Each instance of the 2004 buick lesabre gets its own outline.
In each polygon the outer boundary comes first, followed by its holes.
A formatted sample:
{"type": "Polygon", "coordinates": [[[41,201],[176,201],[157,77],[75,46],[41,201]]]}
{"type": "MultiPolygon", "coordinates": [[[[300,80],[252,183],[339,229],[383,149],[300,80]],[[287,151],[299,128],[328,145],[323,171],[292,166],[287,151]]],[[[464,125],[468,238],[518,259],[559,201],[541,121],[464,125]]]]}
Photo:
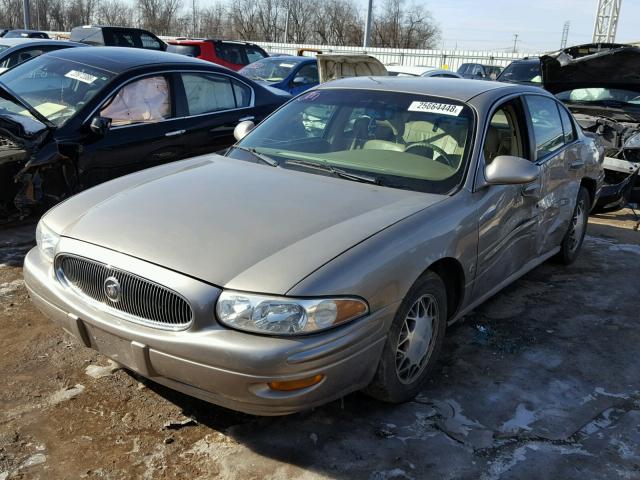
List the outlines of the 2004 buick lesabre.
{"type": "Polygon", "coordinates": [[[236,410],[265,415],[285,414],[315,406],[360,389],[384,401],[403,402],[419,392],[434,365],[448,325],[523,274],[554,255],[566,264],[575,260],[583,241],[589,209],[596,202],[602,182],[602,148],[579,128],[564,106],[549,94],[535,87],[466,80],[361,77],[328,83],[297,97],[256,127],[246,122],[235,127],[239,143],[224,156],[210,155],[164,165],[114,180],[72,197],[47,213],[37,228],[37,245],[25,258],[25,279],[33,300],[41,310],[84,343],[146,377],[180,391],[236,410]]]}

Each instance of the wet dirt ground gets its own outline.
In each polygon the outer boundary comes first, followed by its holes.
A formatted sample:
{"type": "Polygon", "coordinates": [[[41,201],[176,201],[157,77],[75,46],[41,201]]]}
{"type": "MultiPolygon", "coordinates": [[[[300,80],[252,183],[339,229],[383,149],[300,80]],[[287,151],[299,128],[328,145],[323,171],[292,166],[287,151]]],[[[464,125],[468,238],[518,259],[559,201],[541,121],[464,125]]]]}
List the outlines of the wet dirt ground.
{"type": "Polygon", "coordinates": [[[450,328],[441,362],[430,382],[415,401],[399,406],[383,405],[357,393],[318,409],[286,417],[260,418],[228,411],[134,377],[94,352],[83,347],[44,318],[29,302],[22,280],[21,260],[33,241],[33,226],[0,231],[0,479],[126,479],[130,478],[247,479],[501,479],[524,478],[567,479],[640,479],[640,240],[630,209],[615,214],[593,217],[580,259],[569,268],[546,262],[450,328]]]}

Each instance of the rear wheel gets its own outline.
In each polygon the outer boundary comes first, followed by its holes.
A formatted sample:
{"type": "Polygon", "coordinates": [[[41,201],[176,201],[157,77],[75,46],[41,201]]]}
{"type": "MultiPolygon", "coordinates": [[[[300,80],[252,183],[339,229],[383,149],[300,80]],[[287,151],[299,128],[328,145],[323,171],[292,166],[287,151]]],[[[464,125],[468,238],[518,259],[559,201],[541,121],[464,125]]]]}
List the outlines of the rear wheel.
{"type": "Polygon", "coordinates": [[[578,255],[584,239],[586,232],[590,207],[590,195],[585,187],[580,187],[575,208],[566,234],[561,244],[561,249],[557,256],[557,260],[567,265],[573,263],[578,255]]]}
{"type": "Polygon", "coordinates": [[[445,285],[439,276],[432,272],[427,272],[411,289],[399,307],[390,329],[375,377],[365,392],[379,400],[396,403],[404,402],[411,399],[417,395],[428,378],[435,364],[444,339],[447,314],[445,285]]]}

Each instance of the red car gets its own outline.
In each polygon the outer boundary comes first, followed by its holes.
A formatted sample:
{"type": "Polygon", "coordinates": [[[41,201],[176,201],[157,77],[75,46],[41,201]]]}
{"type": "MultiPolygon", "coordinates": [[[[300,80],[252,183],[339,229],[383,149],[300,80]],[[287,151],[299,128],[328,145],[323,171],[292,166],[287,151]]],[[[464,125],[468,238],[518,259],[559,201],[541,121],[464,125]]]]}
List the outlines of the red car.
{"type": "Polygon", "coordinates": [[[177,53],[206,60],[226,67],[236,71],[253,62],[269,56],[262,48],[254,44],[242,42],[207,39],[196,39],[178,38],[168,42],[167,52],[177,53]]]}

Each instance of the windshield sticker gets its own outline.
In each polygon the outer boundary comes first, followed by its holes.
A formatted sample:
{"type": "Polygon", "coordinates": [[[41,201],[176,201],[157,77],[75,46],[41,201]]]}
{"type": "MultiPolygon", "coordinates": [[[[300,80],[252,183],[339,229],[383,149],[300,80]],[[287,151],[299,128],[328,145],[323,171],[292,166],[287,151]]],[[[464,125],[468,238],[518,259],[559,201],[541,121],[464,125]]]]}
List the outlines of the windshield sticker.
{"type": "Polygon", "coordinates": [[[280,63],[279,66],[282,67],[294,67],[295,65],[296,64],[288,63],[280,63]]]}
{"type": "Polygon", "coordinates": [[[313,101],[319,97],[321,92],[317,91],[312,91],[298,98],[298,101],[313,101]]]}
{"type": "Polygon", "coordinates": [[[65,74],[65,77],[80,81],[84,83],[91,84],[96,81],[98,77],[91,75],[87,73],[81,72],[74,70],[72,70],[65,74]]]}
{"type": "Polygon", "coordinates": [[[454,116],[459,116],[464,107],[459,105],[448,104],[432,102],[427,102],[415,101],[410,104],[408,111],[416,112],[437,113],[454,116]]]}

